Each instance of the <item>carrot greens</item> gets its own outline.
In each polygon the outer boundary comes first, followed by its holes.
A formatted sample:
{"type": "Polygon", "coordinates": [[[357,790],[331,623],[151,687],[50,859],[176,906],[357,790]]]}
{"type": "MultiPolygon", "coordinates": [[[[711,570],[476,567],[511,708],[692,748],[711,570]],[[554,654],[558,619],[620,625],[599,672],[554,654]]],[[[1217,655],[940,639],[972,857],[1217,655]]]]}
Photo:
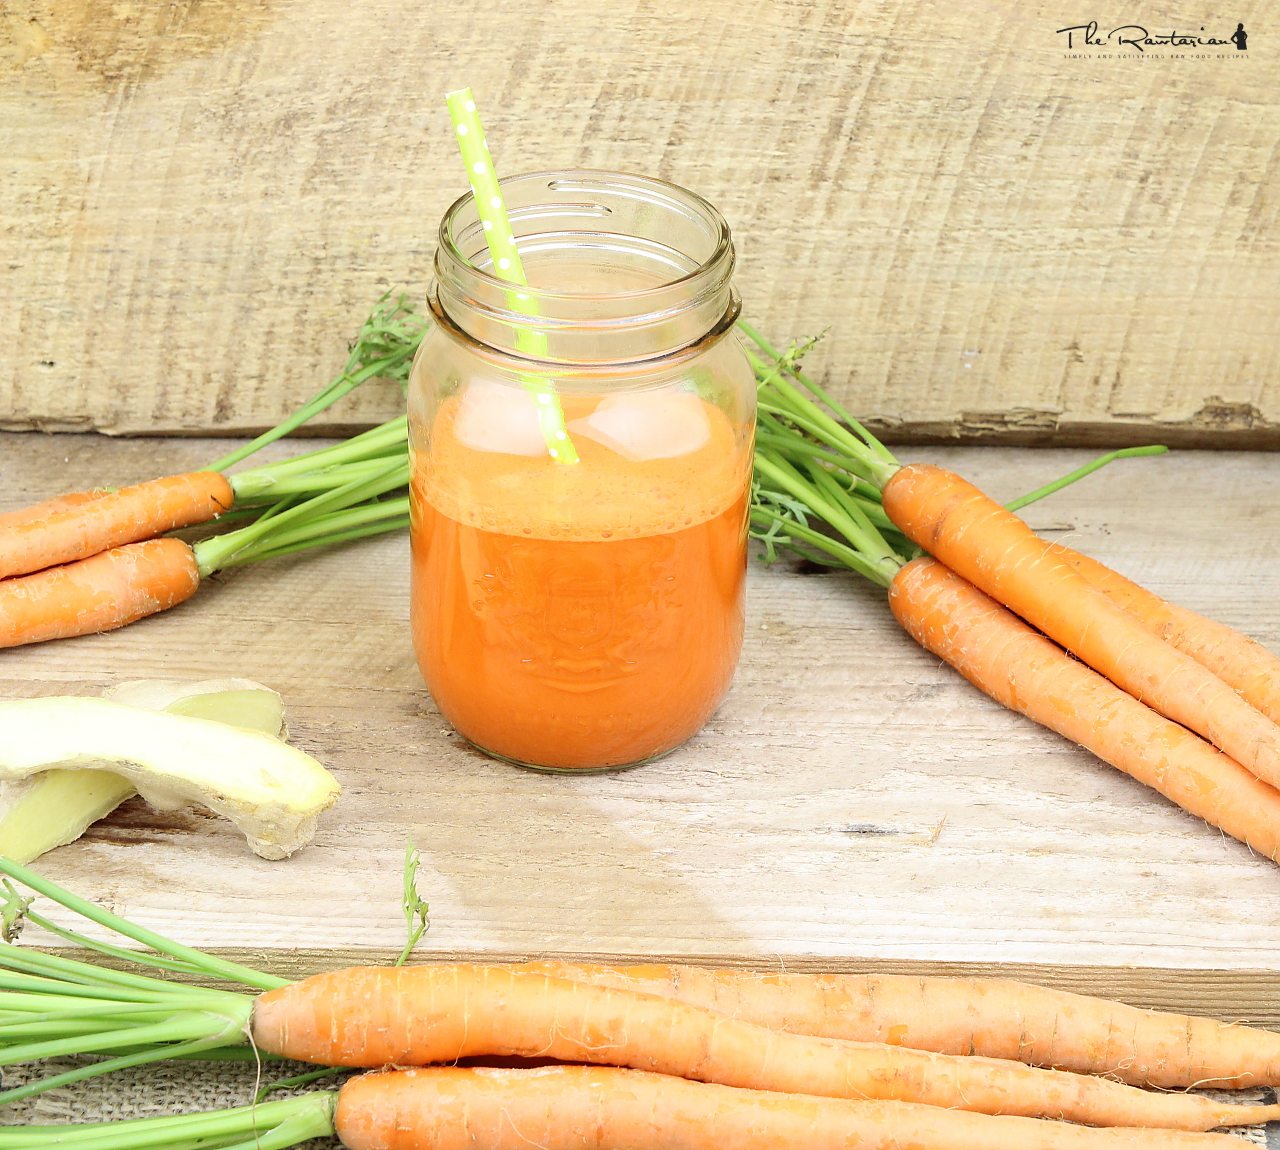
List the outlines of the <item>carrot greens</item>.
{"type": "Polygon", "coordinates": [[[67,1150],[284,1150],[310,1140],[333,1136],[337,1093],[320,1091],[294,1097],[205,1113],[64,1126],[28,1127],[14,1132],[0,1130],[0,1150],[41,1150],[45,1147],[58,1147],[67,1150]]]}
{"type": "Polygon", "coordinates": [[[243,1044],[252,1010],[253,996],[236,991],[196,986],[130,970],[119,970],[15,945],[16,932],[24,921],[107,958],[166,973],[263,989],[286,985],[286,980],[198,951],[138,926],[41,878],[35,873],[0,856],[0,872],[102,928],[147,949],[128,949],[62,926],[32,908],[9,880],[4,883],[6,935],[0,946],[0,1066],[85,1054],[102,1055],[99,1060],[0,1092],[1,1106],[74,1082],[163,1059],[203,1054],[243,1044]]]}
{"type": "MultiPolygon", "coordinates": [[[[766,561],[775,560],[782,549],[819,564],[847,568],[887,589],[903,564],[921,554],[884,510],[880,489],[901,466],[890,450],[800,367],[814,339],[779,351],[744,320],[738,327],[754,345],[747,350],[758,380],[758,406],[755,465],[750,513],[752,536],[761,544],[766,561]]],[[[1114,450],[1005,505],[1011,512],[1054,494],[1117,460],[1165,453],[1163,445],[1149,445],[1114,450]]]]}
{"type": "Polygon", "coordinates": [[[215,471],[224,471],[265,446],[287,435],[365,382],[375,378],[407,381],[413,358],[426,327],[426,320],[415,311],[407,296],[402,293],[394,298],[387,291],[379,300],[372,313],[367,317],[350,346],[347,363],[339,376],[320,392],[281,423],[216,460],[207,469],[215,471]]]}

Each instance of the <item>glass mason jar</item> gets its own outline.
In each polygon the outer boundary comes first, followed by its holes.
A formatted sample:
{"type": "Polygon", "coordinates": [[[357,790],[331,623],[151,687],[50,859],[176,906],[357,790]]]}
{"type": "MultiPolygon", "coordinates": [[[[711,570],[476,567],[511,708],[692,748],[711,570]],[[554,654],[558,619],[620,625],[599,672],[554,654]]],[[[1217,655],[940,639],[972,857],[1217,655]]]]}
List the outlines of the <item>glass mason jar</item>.
{"type": "Polygon", "coordinates": [[[528,288],[496,277],[472,195],[456,201],[441,221],[430,302],[434,321],[414,361],[408,398],[411,480],[411,618],[415,649],[427,687],[444,717],[472,744],[495,758],[552,771],[602,770],[641,764],[675,748],[702,728],[729,688],[742,640],[748,504],[755,416],[754,374],[733,329],[741,305],[731,283],[734,255],[729,228],[718,211],[701,197],[659,180],[593,170],[516,175],[501,182],[528,288]],[[577,462],[552,457],[557,441],[539,404],[558,404],[577,462]]]}

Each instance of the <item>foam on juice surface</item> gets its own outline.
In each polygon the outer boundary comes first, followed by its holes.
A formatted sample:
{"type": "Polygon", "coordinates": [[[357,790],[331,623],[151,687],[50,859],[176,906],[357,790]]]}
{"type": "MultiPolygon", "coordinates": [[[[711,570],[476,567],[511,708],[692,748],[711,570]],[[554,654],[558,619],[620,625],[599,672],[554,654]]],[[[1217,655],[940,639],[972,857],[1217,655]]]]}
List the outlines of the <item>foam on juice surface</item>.
{"type": "Polygon", "coordinates": [[[550,459],[538,424],[534,395],[500,385],[473,385],[443,402],[433,423],[430,446],[417,459],[419,493],[439,511],[460,523],[496,533],[578,541],[631,538],[673,532],[715,517],[741,496],[751,454],[744,449],[744,430],[733,425],[721,409],[690,392],[669,389],[615,396],[562,395],[561,402],[581,462],[569,466],[550,459]]]}

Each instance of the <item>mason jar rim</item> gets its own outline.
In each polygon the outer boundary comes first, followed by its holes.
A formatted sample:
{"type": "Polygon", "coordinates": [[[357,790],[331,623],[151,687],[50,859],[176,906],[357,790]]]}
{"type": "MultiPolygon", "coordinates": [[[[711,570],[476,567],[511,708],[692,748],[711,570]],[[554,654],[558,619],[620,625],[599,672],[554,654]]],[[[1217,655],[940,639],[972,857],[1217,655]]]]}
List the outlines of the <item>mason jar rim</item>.
{"type": "MultiPolygon", "coordinates": [[[[546,170],[509,175],[498,181],[504,190],[544,180],[552,190],[581,181],[586,193],[593,182],[615,190],[654,193],[664,198],[670,206],[681,208],[704,224],[713,243],[711,253],[686,273],[645,287],[608,291],[579,292],[519,285],[532,301],[635,300],[658,296],[680,287],[692,288],[699,280],[713,281],[713,291],[732,274],[734,260],[732,234],[726,219],[710,201],[686,188],[660,178],[607,169],[575,168],[546,170]]],[[[440,221],[436,256],[438,280],[442,258],[452,272],[477,277],[486,287],[510,291],[512,283],[477,265],[460,251],[456,229],[458,217],[474,203],[474,193],[468,190],[451,204],[440,221]]],[[[528,213],[528,209],[517,209],[510,214],[514,220],[528,213]]],[[[476,221],[467,227],[480,227],[478,211],[476,221]]],[[[610,212],[604,205],[601,216],[610,212]]]]}

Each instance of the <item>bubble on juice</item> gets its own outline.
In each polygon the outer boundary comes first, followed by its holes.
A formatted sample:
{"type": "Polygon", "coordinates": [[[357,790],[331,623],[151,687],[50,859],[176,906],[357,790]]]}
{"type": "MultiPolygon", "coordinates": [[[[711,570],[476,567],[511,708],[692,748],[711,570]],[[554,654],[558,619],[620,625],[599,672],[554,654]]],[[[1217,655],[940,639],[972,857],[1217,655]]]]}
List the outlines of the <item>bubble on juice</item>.
{"type": "Polygon", "coordinates": [[[590,415],[569,424],[569,431],[601,444],[631,462],[673,458],[694,453],[710,442],[711,432],[706,406],[698,396],[688,392],[654,391],[605,397],[590,415]]]}
{"type": "Polygon", "coordinates": [[[480,381],[469,385],[461,395],[453,432],[459,441],[475,451],[524,456],[541,456],[547,454],[546,442],[542,433],[533,396],[523,391],[480,381]]]}

